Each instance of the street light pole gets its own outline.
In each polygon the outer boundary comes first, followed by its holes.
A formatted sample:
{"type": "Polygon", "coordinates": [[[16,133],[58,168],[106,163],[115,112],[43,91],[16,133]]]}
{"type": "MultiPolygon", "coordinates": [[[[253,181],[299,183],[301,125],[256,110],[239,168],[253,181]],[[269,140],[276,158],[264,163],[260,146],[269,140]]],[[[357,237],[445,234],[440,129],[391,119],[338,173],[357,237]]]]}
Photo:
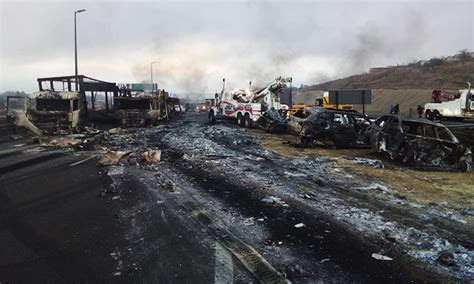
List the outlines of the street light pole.
{"type": "Polygon", "coordinates": [[[78,71],[77,54],[77,37],[76,18],[76,14],[79,13],[86,11],[85,9],[81,9],[74,12],[74,34],[75,52],[75,90],[78,91],[78,71]]]}
{"type": "Polygon", "coordinates": [[[154,61],[150,63],[150,67],[151,81],[152,93],[152,95],[154,90],[153,79],[153,64],[157,62],[155,61],[154,61]]]}

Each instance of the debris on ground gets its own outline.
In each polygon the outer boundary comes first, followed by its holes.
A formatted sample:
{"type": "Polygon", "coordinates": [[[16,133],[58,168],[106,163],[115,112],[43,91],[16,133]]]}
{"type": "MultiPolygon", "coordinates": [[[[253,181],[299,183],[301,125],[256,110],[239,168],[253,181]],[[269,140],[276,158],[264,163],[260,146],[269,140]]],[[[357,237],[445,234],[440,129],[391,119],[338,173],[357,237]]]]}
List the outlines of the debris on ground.
{"type": "Polygon", "coordinates": [[[99,165],[106,166],[114,165],[118,164],[118,163],[132,153],[130,152],[132,151],[107,151],[98,162],[99,165]]]}
{"type": "Polygon", "coordinates": [[[448,251],[442,251],[438,257],[437,260],[440,264],[447,266],[452,266],[456,265],[453,252],[448,251]]]}
{"type": "Polygon", "coordinates": [[[379,260],[388,261],[394,260],[393,259],[387,256],[382,255],[378,253],[374,253],[372,254],[372,258],[379,260]]]}
{"type": "Polygon", "coordinates": [[[282,205],[286,205],[286,203],[285,202],[281,200],[281,198],[273,196],[267,196],[269,197],[262,198],[261,201],[265,203],[270,204],[274,203],[282,205]]]}
{"type": "Polygon", "coordinates": [[[120,133],[122,129],[120,128],[112,128],[108,130],[108,133],[114,135],[114,134],[118,134],[120,133]]]}
{"type": "Polygon", "coordinates": [[[149,150],[145,152],[144,152],[142,156],[143,160],[147,162],[147,163],[151,163],[153,164],[161,161],[161,150],[149,150]]]}
{"type": "Polygon", "coordinates": [[[167,191],[173,192],[174,190],[175,185],[174,182],[168,179],[166,180],[165,181],[162,186],[165,188],[163,189],[169,190],[167,191]]]}
{"type": "Polygon", "coordinates": [[[376,168],[384,168],[384,165],[382,161],[376,159],[372,159],[356,157],[350,161],[355,164],[367,165],[376,168]]]}
{"type": "Polygon", "coordinates": [[[46,146],[63,148],[75,146],[83,142],[82,141],[73,137],[72,138],[66,137],[61,137],[63,138],[59,138],[51,140],[50,142],[46,144],[42,144],[42,146],[46,146]]]}
{"type": "Polygon", "coordinates": [[[376,190],[385,193],[392,193],[392,190],[385,186],[381,184],[377,183],[373,183],[369,185],[364,187],[356,187],[355,189],[362,192],[368,192],[376,190]]]}
{"type": "Polygon", "coordinates": [[[296,228],[300,228],[305,227],[305,224],[303,223],[297,223],[299,224],[295,224],[294,227],[296,228]]]}

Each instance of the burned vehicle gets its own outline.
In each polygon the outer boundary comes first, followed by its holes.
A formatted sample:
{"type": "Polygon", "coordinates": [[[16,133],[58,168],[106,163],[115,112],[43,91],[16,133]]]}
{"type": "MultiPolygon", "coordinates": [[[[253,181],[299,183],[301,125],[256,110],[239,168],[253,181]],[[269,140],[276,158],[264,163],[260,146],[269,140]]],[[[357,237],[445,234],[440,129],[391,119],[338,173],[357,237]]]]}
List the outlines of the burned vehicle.
{"type": "Polygon", "coordinates": [[[288,131],[292,134],[300,137],[302,146],[312,146],[316,143],[321,143],[325,145],[330,145],[336,147],[370,147],[364,137],[364,130],[372,122],[365,116],[356,112],[336,110],[319,107],[299,109],[294,115],[289,118],[288,123],[288,131]]]}
{"type": "Polygon", "coordinates": [[[180,104],[179,98],[169,97],[168,93],[163,90],[159,90],[154,95],[126,96],[120,96],[114,97],[114,108],[115,114],[123,126],[144,126],[152,124],[156,124],[160,120],[180,117],[184,111],[180,104]]]}
{"type": "Polygon", "coordinates": [[[371,135],[372,147],[376,152],[383,153],[392,160],[400,161],[404,163],[409,163],[419,168],[430,169],[450,170],[471,171],[472,155],[471,149],[460,144],[458,140],[451,132],[448,128],[441,124],[424,119],[409,119],[398,116],[391,116],[378,131],[374,131],[371,135]]]}
{"type": "Polygon", "coordinates": [[[23,109],[16,109],[9,107],[7,115],[15,125],[26,128],[38,135],[47,134],[52,134],[64,132],[70,133],[77,130],[80,125],[81,119],[81,113],[83,109],[79,92],[56,91],[45,90],[33,93],[32,98],[23,98],[23,109]]]}
{"type": "Polygon", "coordinates": [[[119,97],[114,97],[114,110],[120,121],[121,125],[128,126],[142,126],[154,123],[156,123],[160,115],[159,99],[156,97],[148,96],[132,97],[128,97],[123,96],[119,97]]]}
{"type": "Polygon", "coordinates": [[[287,128],[287,111],[282,109],[278,110],[272,109],[260,116],[256,123],[259,127],[269,132],[274,133],[282,133],[286,132],[287,128]]]}

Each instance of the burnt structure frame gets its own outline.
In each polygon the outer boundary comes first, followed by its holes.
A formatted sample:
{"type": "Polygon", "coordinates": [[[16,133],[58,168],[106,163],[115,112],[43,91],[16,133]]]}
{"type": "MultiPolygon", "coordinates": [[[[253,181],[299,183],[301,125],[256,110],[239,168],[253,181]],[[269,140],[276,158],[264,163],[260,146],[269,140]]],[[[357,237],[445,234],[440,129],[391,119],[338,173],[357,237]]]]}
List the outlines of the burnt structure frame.
{"type": "Polygon", "coordinates": [[[105,94],[105,100],[106,112],[110,112],[110,106],[108,105],[113,103],[113,99],[109,99],[109,94],[113,94],[114,97],[118,96],[119,90],[115,83],[103,81],[83,75],[78,75],[77,78],[74,74],[69,76],[47,77],[37,79],[38,83],[39,91],[50,90],[55,92],[54,85],[55,82],[62,83],[63,85],[62,91],[76,92],[76,90],[72,88],[72,85],[79,87],[78,90],[79,91],[84,110],[84,114],[87,115],[88,111],[87,104],[87,98],[86,93],[90,92],[92,110],[95,110],[95,101],[97,94],[97,92],[101,92],[105,94]],[[46,89],[44,86],[45,82],[47,85],[46,89]]]}

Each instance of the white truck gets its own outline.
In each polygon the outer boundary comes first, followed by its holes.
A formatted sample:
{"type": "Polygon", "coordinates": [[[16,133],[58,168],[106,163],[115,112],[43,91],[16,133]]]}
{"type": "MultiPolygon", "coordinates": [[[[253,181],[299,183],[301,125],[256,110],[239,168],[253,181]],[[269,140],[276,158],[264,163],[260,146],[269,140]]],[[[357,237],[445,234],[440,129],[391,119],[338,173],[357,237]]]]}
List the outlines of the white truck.
{"type": "Polygon", "coordinates": [[[252,127],[263,114],[271,109],[275,110],[279,110],[282,106],[280,102],[279,94],[287,87],[291,87],[292,78],[290,77],[286,78],[278,77],[267,85],[267,86],[257,91],[251,91],[250,89],[251,83],[248,90],[238,89],[225,90],[225,79],[223,79],[223,87],[221,92],[215,95],[216,98],[209,111],[208,117],[212,121],[225,118],[232,119],[236,119],[238,124],[243,127],[252,127]]]}
{"type": "Polygon", "coordinates": [[[471,91],[471,85],[468,81],[468,89],[461,90],[456,94],[451,94],[443,92],[439,90],[433,90],[432,102],[425,105],[425,118],[432,120],[439,120],[443,118],[459,119],[461,120],[465,118],[474,118],[474,95],[471,91]]]}

